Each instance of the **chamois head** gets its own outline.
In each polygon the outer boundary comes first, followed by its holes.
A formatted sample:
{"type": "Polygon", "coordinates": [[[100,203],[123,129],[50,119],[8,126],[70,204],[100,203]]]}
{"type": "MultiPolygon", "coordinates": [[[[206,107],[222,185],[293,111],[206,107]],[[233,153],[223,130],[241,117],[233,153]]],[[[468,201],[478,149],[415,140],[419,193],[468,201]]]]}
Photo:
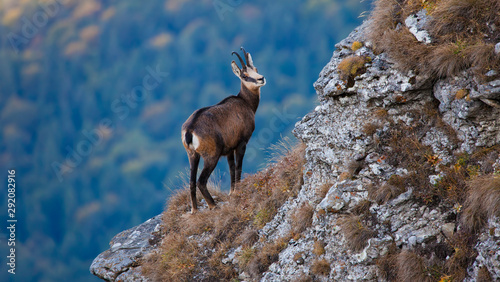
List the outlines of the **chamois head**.
{"type": "Polygon", "coordinates": [[[258,73],[257,68],[253,64],[252,58],[250,54],[245,51],[243,47],[240,48],[243,52],[247,63],[245,64],[244,60],[241,57],[237,52],[231,52],[237,56],[242,66],[241,70],[233,59],[231,63],[232,69],[234,73],[242,82],[247,88],[251,90],[255,90],[266,84],[266,80],[262,75],[258,73]]]}

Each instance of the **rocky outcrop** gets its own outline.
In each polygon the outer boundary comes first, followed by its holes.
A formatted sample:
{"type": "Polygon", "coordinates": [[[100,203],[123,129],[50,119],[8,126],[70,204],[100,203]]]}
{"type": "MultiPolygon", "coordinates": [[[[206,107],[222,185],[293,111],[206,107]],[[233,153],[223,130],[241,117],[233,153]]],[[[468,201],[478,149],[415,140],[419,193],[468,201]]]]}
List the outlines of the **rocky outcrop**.
{"type": "Polygon", "coordinates": [[[161,222],[161,215],[158,215],[137,226],[122,232],[117,235],[111,240],[109,249],[99,255],[93,262],[90,267],[90,272],[100,278],[106,281],[151,281],[142,275],[141,260],[156,247],[160,239],[159,234],[161,222]]]}
{"type": "MultiPolygon", "coordinates": [[[[386,112],[388,119],[402,122],[409,127],[423,127],[416,132],[421,143],[432,148],[432,154],[443,164],[450,163],[455,153],[474,152],[478,147],[491,146],[500,143],[499,110],[497,104],[500,97],[498,86],[500,80],[495,80],[482,84],[466,71],[461,76],[435,81],[430,78],[397,71],[386,54],[374,54],[365,38],[365,32],[370,22],[366,22],[347,38],[338,44],[330,62],[322,71],[315,85],[321,104],[298,123],[294,131],[295,135],[307,145],[305,183],[299,196],[292,205],[297,207],[302,200],[315,204],[316,210],[313,225],[301,238],[282,252],[279,261],[271,266],[263,277],[262,281],[294,280],[311,275],[311,268],[315,260],[324,259],[332,264],[328,275],[312,275],[319,280],[330,281],[379,279],[383,276],[376,265],[377,259],[387,254],[391,246],[408,250],[442,247],[457,229],[457,208],[443,203],[434,207],[416,201],[412,192],[415,187],[407,186],[404,192],[385,203],[369,202],[370,219],[366,227],[374,232],[364,248],[359,251],[349,250],[346,232],[342,232],[344,218],[360,212],[355,210],[363,201],[370,200],[369,191],[374,186],[386,185],[393,176],[403,176],[409,173],[408,168],[391,161],[391,154],[396,148],[379,149],[380,139],[394,129],[395,122],[381,121],[379,116],[386,112]],[[354,85],[348,85],[339,75],[339,65],[350,56],[371,58],[362,74],[354,78],[354,85]],[[432,121],[432,117],[414,115],[425,112],[437,104],[440,114],[441,126],[432,121]],[[316,240],[326,243],[325,252],[319,256],[313,253],[313,245],[316,240]],[[316,188],[331,182],[331,187],[323,199],[317,197],[316,188]],[[365,46],[355,51],[351,47],[355,41],[363,42],[365,46]],[[301,263],[297,264],[294,256],[301,254],[301,263]],[[353,163],[359,170],[352,178],[353,163]],[[376,129],[370,130],[371,125],[377,125],[376,129]],[[388,153],[382,156],[381,151],[388,153]]],[[[491,250],[500,243],[499,238],[484,233],[475,247],[479,254],[474,264],[474,273],[469,273],[469,279],[474,280],[478,268],[486,267],[494,279],[498,279],[498,252],[491,250]]],[[[271,223],[273,234],[287,228],[286,214],[277,215],[280,223],[271,223]]],[[[436,167],[435,175],[428,177],[431,184],[442,172],[436,167]]],[[[437,255],[451,256],[449,250],[437,255]]],[[[496,218],[490,225],[499,224],[496,218]]],[[[499,164],[498,153],[494,157],[499,164]]]]}
{"type": "MultiPolygon", "coordinates": [[[[456,156],[465,153],[472,154],[482,147],[490,147],[500,143],[500,82],[497,72],[490,72],[481,80],[467,71],[456,77],[437,79],[398,71],[385,53],[375,54],[365,34],[371,22],[365,22],[337,45],[330,61],[321,72],[315,86],[320,104],[295,125],[294,135],[306,144],[306,164],[304,168],[304,184],[297,197],[285,203],[271,222],[259,231],[259,244],[286,237],[292,227],[292,214],[305,202],[314,208],[313,225],[293,238],[279,255],[279,259],[262,276],[261,281],[333,281],[384,280],[391,279],[391,270],[384,270],[384,260],[393,263],[392,268],[405,268],[404,259],[415,255],[419,262],[449,265],[458,251],[451,247],[456,234],[464,231],[460,223],[462,208],[458,201],[437,200],[432,187],[439,187],[449,172],[445,168],[460,169],[461,162],[456,156]],[[318,267],[325,260],[329,266],[318,267]]],[[[149,239],[160,219],[156,218],[150,222],[120,234],[111,241],[111,249],[100,255],[92,264],[91,271],[103,279],[111,281],[138,278],[138,259],[154,248],[149,239]],[[146,237],[131,239],[138,231],[146,237]]],[[[500,279],[500,220],[495,217],[490,219],[473,244],[475,254],[464,275],[466,280],[474,282],[479,275],[486,275],[492,279],[500,279]]],[[[500,172],[500,160],[497,150],[487,154],[488,161],[479,161],[481,168],[488,173],[500,172]]],[[[238,263],[235,249],[224,262],[238,263]]],[[[251,279],[242,272],[241,279],[251,279]]],[[[417,33],[422,35],[421,25],[417,33]]]]}

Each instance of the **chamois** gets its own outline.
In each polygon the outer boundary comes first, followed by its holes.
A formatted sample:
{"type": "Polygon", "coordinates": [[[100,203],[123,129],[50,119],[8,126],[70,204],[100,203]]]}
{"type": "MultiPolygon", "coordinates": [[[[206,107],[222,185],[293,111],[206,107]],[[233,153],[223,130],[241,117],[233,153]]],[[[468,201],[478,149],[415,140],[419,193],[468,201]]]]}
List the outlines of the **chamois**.
{"type": "Polygon", "coordinates": [[[191,213],[195,213],[197,210],[196,189],[197,185],[211,210],[216,206],[206,186],[209,177],[215,168],[221,156],[227,156],[230,172],[231,183],[230,194],[234,191],[235,185],[241,178],[243,158],[246,150],[246,146],[255,128],[255,115],[260,99],[260,87],[266,84],[265,78],[259,73],[253,63],[251,55],[241,47],[246,60],[246,64],[237,52],[231,52],[237,56],[242,66],[241,70],[234,59],[231,63],[233,72],[241,81],[241,89],[237,95],[230,96],[215,105],[196,110],[183,124],[181,133],[182,141],[188,155],[190,166],[190,189],[192,205],[191,213]],[[204,161],[204,166],[199,178],[196,183],[197,171],[201,155],[204,161]]]}

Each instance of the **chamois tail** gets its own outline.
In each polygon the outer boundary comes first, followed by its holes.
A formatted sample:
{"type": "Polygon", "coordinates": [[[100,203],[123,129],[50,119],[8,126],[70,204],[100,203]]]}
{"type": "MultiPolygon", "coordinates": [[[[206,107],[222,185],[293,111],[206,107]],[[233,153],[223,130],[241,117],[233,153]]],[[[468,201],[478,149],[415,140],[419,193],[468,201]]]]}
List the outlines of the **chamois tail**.
{"type": "Polygon", "coordinates": [[[191,145],[193,141],[193,137],[192,132],[188,130],[188,131],[185,132],[185,137],[184,135],[185,139],[184,139],[185,141],[187,146],[191,146],[191,145]]]}

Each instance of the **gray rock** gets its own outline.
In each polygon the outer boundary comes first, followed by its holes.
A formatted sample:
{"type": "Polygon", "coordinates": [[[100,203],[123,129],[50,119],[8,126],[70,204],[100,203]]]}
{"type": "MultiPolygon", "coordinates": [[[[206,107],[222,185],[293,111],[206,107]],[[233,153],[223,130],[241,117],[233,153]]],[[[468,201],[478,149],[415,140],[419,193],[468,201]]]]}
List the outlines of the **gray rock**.
{"type": "Polygon", "coordinates": [[[95,258],[90,267],[90,272],[102,279],[108,281],[148,281],[150,280],[142,276],[140,264],[140,259],[144,257],[149,253],[153,251],[160,240],[159,235],[159,229],[161,222],[161,214],[148,220],[140,225],[122,232],[115,236],[110,243],[110,248],[95,258]]]}
{"type": "Polygon", "coordinates": [[[424,9],[418,12],[418,13],[411,15],[405,19],[405,24],[418,41],[423,43],[428,44],[432,43],[431,37],[426,29],[426,25],[429,18],[427,15],[427,11],[424,9]]]}

